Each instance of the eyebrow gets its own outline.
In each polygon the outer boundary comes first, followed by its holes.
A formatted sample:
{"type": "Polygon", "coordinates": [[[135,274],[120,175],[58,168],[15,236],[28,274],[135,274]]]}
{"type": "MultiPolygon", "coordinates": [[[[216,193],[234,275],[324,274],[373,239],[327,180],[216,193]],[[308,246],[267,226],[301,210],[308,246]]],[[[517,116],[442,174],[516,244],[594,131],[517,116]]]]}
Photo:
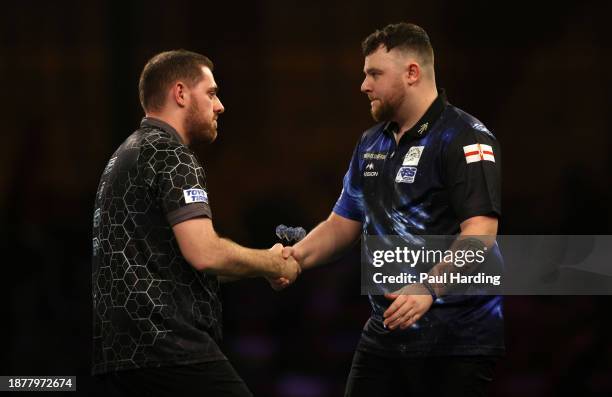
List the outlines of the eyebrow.
{"type": "Polygon", "coordinates": [[[370,67],[372,68],[365,69],[364,72],[366,74],[371,74],[375,72],[383,73],[381,69],[370,67]]]}
{"type": "Polygon", "coordinates": [[[215,85],[215,86],[210,87],[208,90],[208,92],[212,92],[216,94],[219,92],[219,87],[215,85]]]}

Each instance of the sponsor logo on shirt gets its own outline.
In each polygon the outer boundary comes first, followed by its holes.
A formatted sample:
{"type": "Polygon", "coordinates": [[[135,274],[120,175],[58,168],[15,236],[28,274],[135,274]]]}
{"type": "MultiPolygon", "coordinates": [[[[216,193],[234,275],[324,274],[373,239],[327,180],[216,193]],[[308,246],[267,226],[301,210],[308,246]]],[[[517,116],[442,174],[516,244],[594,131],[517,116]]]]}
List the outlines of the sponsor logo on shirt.
{"type": "Polygon", "coordinates": [[[185,203],[187,204],[192,203],[203,202],[208,203],[208,199],[206,191],[202,189],[185,189],[187,190],[183,190],[184,194],[185,203]]]}
{"type": "Polygon", "coordinates": [[[104,190],[104,189],[106,182],[102,182],[99,188],[97,196],[98,200],[101,200],[104,190]]]}
{"type": "Polygon", "coordinates": [[[417,167],[403,166],[398,170],[395,180],[396,183],[413,183],[417,172],[417,167]]]}
{"type": "Polygon", "coordinates": [[[481,123],[475,123],[471,126],[476,130],[478,130],[480,131],[489,133],[489,130],[481,123]]]}
{"type": "Polygon", "coordinates": [[[117,157],[114,157],[110,159],[105,169],[103,174],[108,174],[112,169],[117,159],[117,157]]]}
{"type": "Polygon", "coordinates": [[[375,163],[371,162],[365,167],[366,170],[363,175],[365,176],[363,177],[369,177],[378,176],[378,172],[377,171],[373,171],[374,169],[374,164],[375,163]]]}
{"type": "Polygon", "coordinates": [[[100,223],[100,217],[101,213],[100,212],[100,208],[97,208],[94,213],[93,221],[93,225],[94,227],[98,227],[100,223]]]}
{"type": "Polygon", "coordinates": [[[95,237],[92,239],[92,243],[93,255],[96,256],[98,252],[100,244],[98,239],[99,238],[95,237]]]}
{"type": "Polygon", "coordinates": [[[489,145],[477,143],[477,144],[468,145],[463,147],[464,152],[466,161],[468,164],[470,163],[482,161],[488,161],[495,162],[495,159],[492,147],[489,145]]]}
{"type": "Polygon", "coordinates": [[[386,158],[386,154],[380,153],[374,153],[366,152],[368,153],[364,153],[364,159],[369,160],[385,160],[386,158]]]}
{"type": "Polygon", "coordinates": [[[418,135],[421,135],[427,130],[428,126],[428,122],[422,124],[417,132],[418,135]]]}
{"type": "Polygon", "coordinates": [[[424,147],[425,146],[414,146],[410,148],[408,152],[405,156],[402,165],[407,166],[414,166],[418,165],[418,163],[422,154],[424,147]]]}

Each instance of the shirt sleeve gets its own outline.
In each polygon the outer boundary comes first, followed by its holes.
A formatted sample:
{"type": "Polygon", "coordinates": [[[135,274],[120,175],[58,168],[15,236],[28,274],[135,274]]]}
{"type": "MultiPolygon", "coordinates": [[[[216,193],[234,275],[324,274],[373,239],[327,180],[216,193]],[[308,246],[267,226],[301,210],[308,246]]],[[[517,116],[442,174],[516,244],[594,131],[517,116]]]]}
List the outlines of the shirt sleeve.
{"type": "Polygon", "coordinates": [[[333,209],[333,212],[345,218],[346,218],[364,223],[364,206],[363,199],[362,184],[360,153],[358,144],[355,149],[348,170],[343,179],[343,188],[337,201],[333,209]]]}
{"type": "Polygon", "coordinates": [[[155,173],[153,190],[157,201],[171,226],[196,217],[212,217],[206,186],[206,182],[204,170],[195,156],[187,147],[180,145],[161,150],[157,150],[149,159],[149,164],[155,173]]]}
{"type": "Polygon", "coordinates": [[[461,222],[471,217],[483,215],[501,217],[501,154],[499,144],[490,132],[471,128],[458,134],[449,144],[445,152],[446,184],[449,193],[451,205],[461,222]]]}

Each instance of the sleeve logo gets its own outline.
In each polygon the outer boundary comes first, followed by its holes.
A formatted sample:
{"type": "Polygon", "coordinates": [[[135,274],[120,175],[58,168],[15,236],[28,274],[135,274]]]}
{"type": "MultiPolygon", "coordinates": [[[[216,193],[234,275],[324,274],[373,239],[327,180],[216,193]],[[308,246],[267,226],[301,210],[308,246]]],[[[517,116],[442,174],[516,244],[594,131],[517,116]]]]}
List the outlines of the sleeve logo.
{"type": "Polygon", "coordinates": [[[476,144],[468,145],[463,147],[464,153],[467,164],[480,161],[488,161],[495,162],[495,159],[492,147],[489,145],[481,144],[476,144]]]}
{"type": "Polygon", "coordinates": [[[185,189],[187,190],[183,190],[185,202],[186,204],[193,203],[201,202],[208,203],[208,199],[206,191],[202,189],[185,189]]]}

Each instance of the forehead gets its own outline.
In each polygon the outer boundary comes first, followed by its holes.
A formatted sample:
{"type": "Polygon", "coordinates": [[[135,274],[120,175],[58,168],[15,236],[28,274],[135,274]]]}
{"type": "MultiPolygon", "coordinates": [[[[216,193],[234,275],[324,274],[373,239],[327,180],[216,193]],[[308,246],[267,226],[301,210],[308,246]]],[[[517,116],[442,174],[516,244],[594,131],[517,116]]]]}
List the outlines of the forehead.
{"type": "Polygon", "coordinates": [[[365,57],[364,66],[364,72],[371,68],[381,69],[387,67],[391,65],[396,65],[400,63],[404,57],[402,55],[398,50],[394,49],[387,51],[386,47],[381,45],[376,51],[370,54],[365,57]]]}
{"type": "Polygon", "coordinates": [[[202,65],[201,69],[203,74],[203,78],[201,82],[198,84],[202,84],[206,87],[216,87],[217,85],[214,78],[212,71],[207,67],[202,65]]]}

